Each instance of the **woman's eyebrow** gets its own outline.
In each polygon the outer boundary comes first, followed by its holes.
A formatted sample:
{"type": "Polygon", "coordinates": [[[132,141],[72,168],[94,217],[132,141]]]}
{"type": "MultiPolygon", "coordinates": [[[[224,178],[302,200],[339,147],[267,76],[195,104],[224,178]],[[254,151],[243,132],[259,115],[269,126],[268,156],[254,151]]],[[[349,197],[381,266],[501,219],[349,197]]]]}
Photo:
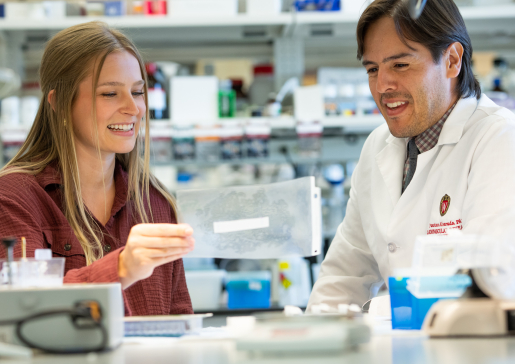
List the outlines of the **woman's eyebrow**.
{"type": "MultiPolygon", "coordinates": [[[[112,81],[110,82],[105,82],[101,84],[100,84],[96,87],[107,86],[125,86],[125,84],[120,82],[112,81]]],[[[132,85],[136,86],[138,85],[142,85],[145,83],[144,80],[139,80],[132,85]]]]}
{"type": "Polygon", "coordinates": [[[120,82],[113,81],[111,82],[105,82],[101,84],[100,84],[96,87],[107,86],[125,86],[125,84],[120,82]]]}

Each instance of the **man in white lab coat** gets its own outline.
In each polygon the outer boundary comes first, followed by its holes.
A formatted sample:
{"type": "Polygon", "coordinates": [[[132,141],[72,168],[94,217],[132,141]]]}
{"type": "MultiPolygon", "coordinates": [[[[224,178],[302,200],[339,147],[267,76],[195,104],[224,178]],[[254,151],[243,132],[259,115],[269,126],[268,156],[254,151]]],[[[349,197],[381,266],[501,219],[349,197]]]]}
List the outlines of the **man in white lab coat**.
{"type": "Polygon", "coordinates": [[[419,20],[411,20],[404,0],[375,0],[363,13],[357,26],[358,56],[368,73],[371,92],[387,123],[373,131],[364,145],[358,165],[353,174],[351,191],[345,219],[339,227],[323,264],[309,302],[308,310],[315,304],[325,303],[334,308],[340,303],[363,303],[376,295],[378,289],[397,268],[410,268],[415,240],[417,235],[444,234],[450,229],[458,229],[466,233],[499,234],[507,227],[500,222],[512,219],[515,224],[515,115],[495,104],[483,94],[471,70],[471,42],[459,11],[452,0],[430,0],[419,20]]]}

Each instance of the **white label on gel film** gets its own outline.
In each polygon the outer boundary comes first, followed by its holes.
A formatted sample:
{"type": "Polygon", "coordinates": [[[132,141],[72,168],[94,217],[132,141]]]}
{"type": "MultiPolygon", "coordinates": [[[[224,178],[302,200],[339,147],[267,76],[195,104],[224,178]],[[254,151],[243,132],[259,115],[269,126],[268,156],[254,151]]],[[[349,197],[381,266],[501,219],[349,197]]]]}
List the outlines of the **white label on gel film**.
{"type": "Polygon", "coordinates": [[[245,219],[229,221],[213,222],[214,229],[214,233],[218,234],[232,232],[250,230],[265,228],[269,228],[269,217],[263,217],[261,218],[245,219]]]}

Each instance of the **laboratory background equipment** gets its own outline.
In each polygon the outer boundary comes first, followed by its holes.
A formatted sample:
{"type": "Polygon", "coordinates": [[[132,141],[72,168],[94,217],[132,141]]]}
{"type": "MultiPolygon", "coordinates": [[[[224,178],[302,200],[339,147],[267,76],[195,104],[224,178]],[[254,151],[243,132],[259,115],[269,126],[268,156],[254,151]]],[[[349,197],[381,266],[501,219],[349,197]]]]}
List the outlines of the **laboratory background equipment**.
{"type": "Polygon", "coordinates": [[[83,284],[81,285],[64,285],[53,287],[34,287],[0,286],[0,335],[6,343],[26,346],[32,348],[55,353],[85,353],[113,349],[120,345],[124,336],[123,325],[124,308],[120,284],[83,284]]]}

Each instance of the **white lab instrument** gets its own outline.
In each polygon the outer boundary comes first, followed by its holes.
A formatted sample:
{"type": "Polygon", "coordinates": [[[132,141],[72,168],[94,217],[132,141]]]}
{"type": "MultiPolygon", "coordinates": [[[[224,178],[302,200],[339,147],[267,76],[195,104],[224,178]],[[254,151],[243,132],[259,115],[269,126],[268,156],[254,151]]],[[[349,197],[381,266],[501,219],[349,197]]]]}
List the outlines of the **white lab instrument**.
{"type": "Polygon", "coordinates": [[[214,125],[218,120],[218,113],[219,109],[218,100],[218,79],[214,76],[176,76],[171,78],[171,93],[170,97],[171,113],[171,118],[175,126],[188,125],[214,125]]]}
{"type": "Polygon", "coordinates": [[[477,336],[481,337],[490,336],[504,336],[509,334],[515,332],[515,301],[505,301],[486,298],[464,298],[455,300],[443,300],[439,301],[432,306],[427,315],[423,325],[424,332],[432,337],[464,337],[477,336]]]}
{"type": "MultiPolygon", "coordinates": [[[[471,235],[451,234],[450,236],[432,237],[419,237],[416,242],[413,263],[413,270],[420,283],[415,287],[423,294],[423,278],[434,278],[453,275],[459,270],[471,270],[475,282],[482,292],[486,294],[491,298],[476,298],[467,293],[462,298],[453,300],[440,300],[433,305],[426,316],[423,326],[423,331],[432,337],[461,336],[493,336],[506,335],[515,330],[515,253],[513,245],[504,241],[490,237],[471,235]]],[[[445,281],[428,279],[429,288],[435,291],[442,291],[437,296],[444,297],[446,293],[451,292],[454,288],[447,285],[440,287],[434,282],[445,281]]]]}
{"type": "Polygon", "coordinates": [[[210,269],[206,270],[185,270],[186,281],[190,297],[192,303],[192,307],[195,312],[200,310],[204,311],[211,310],[217,310],[220,306],[220,299],[222,294],[223,282],[225,275],[225,270],[210,269]]]}
{"type": "Polygon", "coordinates": [[[195,250],[187,255],[189,257],[211,257],[237,259],[266,259],[293,256],[311,256],[320,254],[321,246],[321,222],[320,189],[315,186],[314,177],[305,177],[295,180],[265,185],[228,187],[219,189],[193,190],[178,190],[177,195],[177,202],[182,221],[192,226],[196,243],[195,250]]]}
{"type": "Polygon", "coordinates": [[[256,323],[253,329],[237,339],[237,349],[250,352],[276,355],[301,354],[309,354],[328,355],[344,351],[352,347],[369,341],[370,335],[370,328],[359,319],[352,319],[352,315],[309,315],[288,317],[282,314],[256,315],[256,323]]]}
{"type": "Polygon", "coordinates": [[[315,122],[321,122],[325,116],[324,105],[323,90],[321,86],[317,85],[315,86],[309,86],[299,87],[294,90],[294,111],[295,119],[300,122],[306,122],[310,123],[315,122]]]}
{"type": "Polygon", "coordinates": [[[48,352],[61,353],[89,352],[115,348],[121,343],[124,335],[123,323],[124,311],[121,286],[118,282],[113,284],[96,284],[64,285],[60,287],[35,287],[30,288],[11,286],[0,287],[0,340],[8,344],[22,345],[40,349],[48,352]]]}

